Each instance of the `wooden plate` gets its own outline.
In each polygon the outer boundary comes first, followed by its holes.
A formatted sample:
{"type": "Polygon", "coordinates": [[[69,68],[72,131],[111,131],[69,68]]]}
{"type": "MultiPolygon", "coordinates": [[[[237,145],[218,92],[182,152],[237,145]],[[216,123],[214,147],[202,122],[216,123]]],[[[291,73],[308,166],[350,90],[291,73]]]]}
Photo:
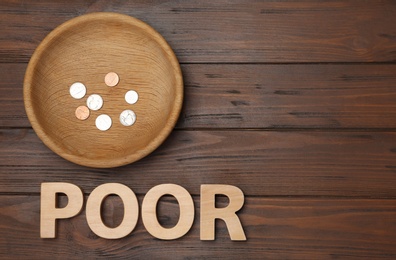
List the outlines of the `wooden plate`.
{"type": "Polygon", "coordinates": [[[129,164],[149,154],[163,142],[172,130],[180,113],[183,97],[183,82],[179,64],[171,48],[159,33],[140,20],[124,15],[112,13],[94,13],[75,18],[61,25],[49,34],[36,49],[29,63],[24,80],[24,98],[26,111],[33,128],[41,140],[53,151],[64,158],[80,165],[102,168],[114,167],[129,164]],[[86,104],[87,97],[93,93],[101,95],[104,101],[103,107],[97,111],[90,111],[90,117],[84,121],[78,120],[75,115],[76,108],[86,104]],[[78,100],[71,97],[69,89],[74,82],[82,82],[87,87],[87,93],[83,98],[78,100]],[[108,114],[112,120],[112,127],[106,131],[97,130],[94,120],[101,114],[108,114]],[[127,109],[134,111],[137,118],[133,126],[124,126],[119,122],[120,113],[127,109]],[[120,79],[117,86],[109,87],[104,82],[105,75],[110,72],[116,72],[120,79]],[[128,90],[135,90],[139,95],[139,101],[132,105],[126,102],[124,96],[128,90]]]}

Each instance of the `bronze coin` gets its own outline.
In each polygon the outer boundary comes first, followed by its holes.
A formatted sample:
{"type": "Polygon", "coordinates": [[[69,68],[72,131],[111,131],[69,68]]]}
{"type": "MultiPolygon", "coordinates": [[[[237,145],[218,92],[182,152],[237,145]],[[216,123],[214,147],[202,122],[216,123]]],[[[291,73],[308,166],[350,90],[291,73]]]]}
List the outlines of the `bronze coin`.
{"type": "Polygon", "coordinates": [[[89,111],[88,107],[84,106],[79,106],[75,111],[75,115],[77,119],[81,120],[85,120],[89,117],[90,113],[90,109],[89,111]]]}
{"type": "Polygon", "coordinates": [[[112,87],[116,86],[119,82],[119,77],[117,73],[113,72],[109,72],[105,77],[105,84],[110,87],[112,87]]]}

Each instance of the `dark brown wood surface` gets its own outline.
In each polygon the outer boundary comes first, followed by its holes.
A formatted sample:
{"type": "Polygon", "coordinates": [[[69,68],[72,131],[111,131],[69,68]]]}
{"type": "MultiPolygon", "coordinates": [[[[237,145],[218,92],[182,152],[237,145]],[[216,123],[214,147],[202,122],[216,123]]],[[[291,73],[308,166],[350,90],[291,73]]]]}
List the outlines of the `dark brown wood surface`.
{"type": "Polygon", "coordinates": [[[84,1],[74,0],[54,2],[50,0],[26,1],[3,0],[0,5],[2,30],[0,41],[0,62],[27,62],[39,42],[56,26],[69,19],[88,12],[105,11],[112,11],[131,15],[144,21],[151,25],[167,39],[181,62],[201,62],[205,63],[232,62],[345,62],[396,61],[396,55],[394,51],[396,47],[394,24],[396,23],[396,4],[393,0],[383,1],[326,1],[266,1],[260,0],[208,1],[138,1],[84,1]]]}
{"type": "Polygon", "coordinates": [[[78,166],[63,159],[47,148],[38,138],[32,130],[22,129],[5,129],[0,131],[0,169],[6,173],[7,178],[0,178],[0,190],[11,193],[17,191],[36,193],[40,192],[40,183],[47,181],[64,181],[78,184],[87,192],[105,182],[121,182],[132,188],[136,193],[145,194],[152,186],[164,183],[174,183],[182,185],[195,195],[199,195],[200,184],[210,183],[219,184],[223,182],[240,187],[246,195],[259,196],[317,196],[372,197],[385,198],[394,197],[396,190],[394,180],[396,172],[396,132],[362,132],[274,131],[187,131],[175,130],[162,146],[149,156],[135,163],[115,169],[95,169],[78,166]]]}
{"type": "MultiPolygon", "coordinates": [[[[359,259],[392,258],[394,254],[394,235],[396,231],[396,200],[338,199],[307,199],[248,197],[240,214],[245,233],[249,237],[247,242],[230,241],[228,233],[222,221],[217,221],[216,241],[199,241],[199,197],[194,197],[196,216],[191,230],[181,239],[170,241],[163,241],[151,237],[145,229],[140,218],[135,229],[128,237],[117,240],[108,240],[97,237],[89,228],[86,222],[85,212],[70,220],[58,220],[57,239],[39,239],[39,196],[0,196],[2,227],[1,248],[3,254],[7,253],[17,259],[24,258],[32,259],[32,252],[43,258],[76,259],[87,255],[91,258],[184,259],[218,258],[223,259],[255,258],[280,259],[294,258],[305,259],[332,258],[354,258],[359,259]]],[[[108,198],[104,203],[103,217],[109,226],[115,226],[122,218],[122,204],[113,198],[108,198]]],[[[177,217],[178,206],[175,201],[165,198],[159,202],[159,219],[163,225],[173,225],[177,217]]],[[[220,208],[227,203],[219,203],[220,208]]],[[[140,204],[143,198],[139,196],[140,204]]]]}
{"type": "MultiPolygon", "coordinates": [[[[0,2],[0,259],[79,259],[83,258],[166,259],[396,259],[396,1],[271,1],[267,0],[213,1],[65,1],[39,1],[5,0],[0,2]],[[181,63],[185,84],[184,107],[177,126],[165,143],[149,156],[131,165],[112,169],[95,169],[78,166],[63,159],[47,148],[34,133],[27,119],[22,99],[23,79],[27,64],[35,48],[48,33],[63,22],[80,15],[98,11],[112,11],[127,14],[143,20],[160,32],[173,48],[181,63]],[[95,186],[111,182],[124,183],[137,194],[140,202],[149,189],[160,183],[174,183],[185,187],[194,197],[196,215],[193,227],[183,238],[172,241],[162,241],[154,238],[145,230],[140,218],[135,230],[124,239],[106,240],[95,236],[87,225],[84,211],[75,218],[59,221],[58,239],[39,239],[40,183],[61,181],[75,184],[81,187],[87,197],[95,186]],[[239,213],[248,241],[232,242],[223,221],[216,222],[216,241],[199,241],[199,187],[207,183],[236,185],[245,193],[245,205],[239,213]]],[[[164,226],[170,227],[178,222],[178,206],[174,199],[165,197],[158,206],[159,219],[164,226]]],[[[110,226],[116,226],[122,219],[122,204],[115,196],[105,200],[103,208],[104,221],[110,226]]],[[[228,203],[220,198],[219,207],[228,203]]]]}
{"type": "MultiPolygon", "coordinates": [[[[396,128],[396,88],[396,64],[366,64],[352,65],[317,64],[313,65],[299,64],[282,65],[252,64],[241,65],[235,64],[183,64],[182,69],[185,81],[185,90],[184,107],[177,126],[178,129],[195,128],[246,128],[251,129],[318,128],[336,129],[343,128],[396,128]]],[[[17,127],[30,127],[23,105],[22,89],[24,73],[26,69],[26,64],[0,63],[0,70],[4,72],[0,74],[0,122],[2,126],[17,127]]]]}

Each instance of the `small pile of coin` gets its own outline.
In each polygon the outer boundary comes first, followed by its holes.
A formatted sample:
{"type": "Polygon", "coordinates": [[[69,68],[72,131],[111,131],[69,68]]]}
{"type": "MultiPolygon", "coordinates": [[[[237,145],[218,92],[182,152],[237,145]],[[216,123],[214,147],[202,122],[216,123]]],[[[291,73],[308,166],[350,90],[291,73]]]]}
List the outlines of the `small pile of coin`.
{"type": "MultiPolygon", "coordinates": [[[[86,105],[79,106],[75,111],[75,115],[77,119],[82,120],[86,120],[90,115],[90,111],[96,111],[101,109],[103,105],[104,101],[102,97],[98,94],[92,94],[87,98],[86,105]]],[[[69,91],[71,96],[75,99],[81,99],[85,96],[87,92],[87,88],[83,83],[79,82],[74,82],[70,87],[69,91]]],[[[105,131],[111,128],[112,124],[112,120],[110,116],[106,114],[101,114],[96,118],[95,123],[96,127],[101,131],[105,131]]],[[[136,120],[136,114],[131,110],[128,109],[121,112],[119,119],[121,124],[125,126],[130,126],[134,124],[136,120]]],[[[109,87],[115,87],[119,82],[119,77],[117,73],[113,72],[109,72],[104,78],[105,84],[109,87]]],[[[139,97],[138,93],[133,90],[128,90],[125,95],[125,101],[129,104],[134,104],[138,101],[139,97]]]]}

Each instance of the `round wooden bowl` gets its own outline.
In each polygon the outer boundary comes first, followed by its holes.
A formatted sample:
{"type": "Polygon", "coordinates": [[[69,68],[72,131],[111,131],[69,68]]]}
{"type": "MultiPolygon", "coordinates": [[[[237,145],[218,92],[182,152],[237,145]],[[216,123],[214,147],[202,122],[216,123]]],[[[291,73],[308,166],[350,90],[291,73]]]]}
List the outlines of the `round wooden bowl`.
{"type": "Polygon", "coordinates": [[[24,98],[26,112],[33,128],[39,137],[49,148],[62,157],[77,164],[91,167],[106,168],[125,165],[140,159],[153,151],[163,142],[173,129],[181,110],[183,97],[183,82],[179,64],[171,48],[160,34],[144,22],[126,15],[111,13],[95,13],[81,16],[68,21],[58,27],[43,40],[34,53],[29,63],[24,80],[24,98]],[[100,94],[104,100],[103,107],[97,111],[90,110],[90,117],[83,122],[75,117],[75,108],[86,104],[87,97],[92,94],[100,94]],[[81,99],[74,99],[69,92],[70,85],[76,82],[81,82],[87,87],[87,94],[81,99]],[[120,113],[127,109],[134,111],[137,118],[133,126],[124,126],[119,122],[120,113]],[[112,127],[106,131],[101,131],[96,128],[95,121],[100,114],[108,114],[112,120],[112,127]],[[117,86],[108,87],[103,79],[108,72],[116,72],[120,78],[117,86]],[[125,101],[125,93],[131,89],[139,93],[139,99],[133,106],[125,101]]]}

